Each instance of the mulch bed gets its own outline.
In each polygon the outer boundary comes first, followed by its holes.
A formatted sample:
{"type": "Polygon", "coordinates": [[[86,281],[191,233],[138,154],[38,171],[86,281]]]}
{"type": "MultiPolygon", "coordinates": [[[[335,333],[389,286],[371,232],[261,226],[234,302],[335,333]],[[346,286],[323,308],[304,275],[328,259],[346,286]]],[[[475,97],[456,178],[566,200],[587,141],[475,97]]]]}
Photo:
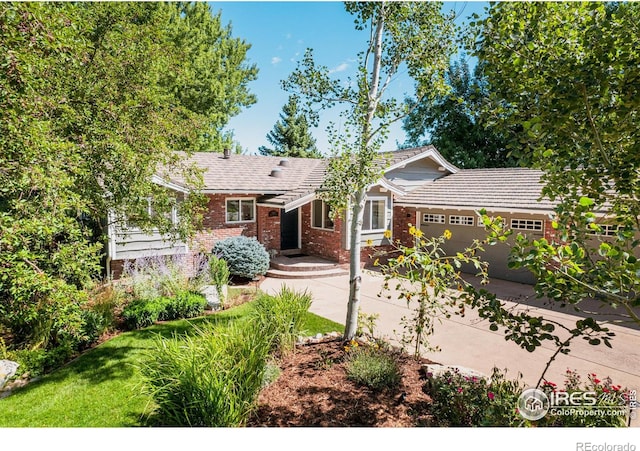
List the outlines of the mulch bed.
{"type": "Polygon", "coordinates": [[[278,379],[263,390],[259,396],[257,411],[248,423],[249,427],[347,427],[351,426],[370,427],[410,427],[428,425],[430,420],[428,409],[430,398],[423,392],[424,376],[421,365],[432,362],[425,359],[417,360],[404,354],[399,356],[399,362],[403,375],[401,384],[398,388],[376,391],[358,385],[347,378],[343,359],[345,352],[341,341],[326,341],[319,343],[302,345],[279,362],[281,373],[278,379]]]}

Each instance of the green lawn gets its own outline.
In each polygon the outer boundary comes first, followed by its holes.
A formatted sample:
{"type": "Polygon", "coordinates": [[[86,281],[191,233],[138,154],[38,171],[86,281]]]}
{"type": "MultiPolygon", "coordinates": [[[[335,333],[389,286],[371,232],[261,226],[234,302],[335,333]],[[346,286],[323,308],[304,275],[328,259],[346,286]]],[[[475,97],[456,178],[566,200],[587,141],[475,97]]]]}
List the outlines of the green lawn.
{"type": "MultiPolygon", "coordinates": [[[[168,337],[175,333],[188,335],[193,329],[193,325],[206,322],[221,323],[237,320],[248,313],[252,304],[245,304],[218,314],[196,319],[176,321],[122,334],[86,353],[68,365],[17,391],[12,395],[0,401],[0,427],[122,427],[141,426],[143,414],[150,398],[141,393],[141,377],[138,370],[138,365],[147,350],[152,347],[157,334],[168,337]]],[[[305,330],[309,335],[343,330],[343,326],[308,312],[305,322],[305,330]]]]}

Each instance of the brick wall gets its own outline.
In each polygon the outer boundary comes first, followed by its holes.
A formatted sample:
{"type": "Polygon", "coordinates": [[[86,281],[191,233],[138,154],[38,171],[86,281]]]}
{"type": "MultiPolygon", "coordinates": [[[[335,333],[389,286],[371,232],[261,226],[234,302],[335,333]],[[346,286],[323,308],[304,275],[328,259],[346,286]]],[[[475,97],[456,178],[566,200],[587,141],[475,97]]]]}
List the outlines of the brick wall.
{"type": "Polygon", "coordinates": [[[257,206],[257,238],[265,247],[271,253],[277,255],[281,248],[281,225],[280,210],[268,207],[263,207],[257,206]],[[270,212],[272,212],[278,213],[276,214],[270,212]]]}
{"type": "Polygon", "coordinates": [[[229,224],[226,223],[226,208],[225,201],[227,197],[238,198],[253,198],[249,196],[244,196],[220,194],[207,194],[208,202],[207,209],[203,216],[203,230],[196,233],[191,246],[192,251],[209,253],[216,242],[226,238],[239,236],[258,237],[257,230],[257,222],[252,222],[229,224]]]}
{"type": "Polygon", "coordinates": [[[302,212],[301,217],[302,252],[306,254],[322,257],[340,263],[344,263],[349,261],[349,251],[343,249],[342,244],[343,239],[342,234],[342,220],[338,219],[335,220],[333,231],[329,230],[316,229],[311,227],[311,204],[310,203],[301,207],[302,212]]]}
{"type": "Polygon", "coordinates": [[[556,237],[556,231],[552,226],[552,220],[550,219],[545,219],[543,225],[544,238],[549,242],[557,242],[556,237]]]}
{"type": "Polygon", "coordinates": [[[416,226],[417,210],[411,207],[394,206],[393,211],[393,241],[399,240],[402,245],[408,246],[412,246],[414,239],[409,233],[409,224],[416,226]]]}
{"type": "Polygon", "coordinates": [[[110,270],[111,278],[115,280],[115,279],[119,279],[121,277],[126,260],[111,260],[109,264],[110,266],[110,270]]]}
{"type": "MultiPolygon", "coordinates": [[[[347,239],[343,235],[344,228],[342,220],[338,219],[335,222],[333,231],[311,228],[311,205],[309,204],[302,207],[302,251],[306,254],[319,256],[337,262],[346,267],[349,263],[350,255],[350,251],[343,248],[343,242],[347,239]]],[[[384,262],[384,254],[391,251],[393,247],[389,245],[368,247],[363,244],[361,250],[360,262],[365,266],[372,266],[377,257],[384,262]]],[[[403,236],[404,242],[412,242],[405,223],[403,236]],[[410,238],[404,238],[405,235],[410,238]]],[[[394,219],[398,217],[394,211],[394,219]]],[[[413,210],[413,218],[415,218],[415,210],[413,210]]],[[[393,228],[396,229],[395,223],[393,228]]]]}

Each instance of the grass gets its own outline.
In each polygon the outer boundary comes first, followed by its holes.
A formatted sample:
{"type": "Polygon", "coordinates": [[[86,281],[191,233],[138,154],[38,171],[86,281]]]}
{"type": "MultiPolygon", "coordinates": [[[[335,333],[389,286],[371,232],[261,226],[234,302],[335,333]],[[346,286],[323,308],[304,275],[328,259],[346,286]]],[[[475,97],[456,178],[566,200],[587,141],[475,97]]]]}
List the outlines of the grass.
{"type": "MultiPolygon", "coordinates": [[[[167,337],[177,334],[192,334],[195,326],[207,322],[222,324],[242,319],[253,309],[250,303],[209,316],[154,325],[145,329],[124,333],[87,352],[66,366],[19,390],[7,398],[0,400],[0,427],[131,427],[144,425],[144,413],[150,401],[149,397],[142,394],[141,387],[142,378],[138,368],[147,351],[153,347],[155,338],[158,334],[167,337]]],[[[308,312],[305,317],[303,328],[309,335],[333,331],[343,331],[343,326],[308,312]]]]}

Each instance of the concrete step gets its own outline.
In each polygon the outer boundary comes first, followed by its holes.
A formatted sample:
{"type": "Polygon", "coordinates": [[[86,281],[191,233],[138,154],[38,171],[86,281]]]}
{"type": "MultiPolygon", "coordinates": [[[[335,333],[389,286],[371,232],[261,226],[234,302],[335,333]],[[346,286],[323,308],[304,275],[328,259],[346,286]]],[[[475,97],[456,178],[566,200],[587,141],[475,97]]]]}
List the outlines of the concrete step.
{"type": "Polygon", "coordinates": [[[348,272],[338,267],[333,267],[335,268],[320,270],[306,270],[302,271],[298,270],[291,271],[289,270],[282,270],[273,268],[268,270],[266,274],[267,277],[286,279],[310,279],[332,277],[344,275],[348,275],[348,272]]]}
{"type": "Polygon", "coordinates": [[[289,262],[285,263],[274,261],[272,261],[270,266],[274,269],[282,271],[296,272],[300,272],[323,271],[338,268],[338,266],[336,263],[308,262],[303,262],[297,263],[289,262]]]}

